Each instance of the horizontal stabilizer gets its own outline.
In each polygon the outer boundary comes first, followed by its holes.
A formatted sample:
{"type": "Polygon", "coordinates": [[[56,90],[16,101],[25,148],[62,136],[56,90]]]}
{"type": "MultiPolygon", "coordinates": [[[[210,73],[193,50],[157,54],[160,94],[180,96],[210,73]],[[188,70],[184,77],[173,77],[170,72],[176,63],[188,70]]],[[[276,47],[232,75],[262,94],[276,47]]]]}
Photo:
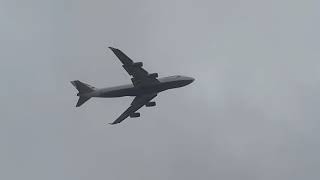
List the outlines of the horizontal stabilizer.
{"type": "Polygon", "coordinates": [[[86,93],[88,93],[92,92],[96,90],[96,88],[82,82],[78,80],[74,80],[76,81],[71,81],[72,85],[80,92],[77,95],[79,96],[78,103],[77,101],[76,107],[78,107],[85,103],[87,101],[92,97],[86,93]]]}
{"type": "Polygon", "coordinates": [[[96,88],[93,87],[78,80],[74,80],[76,81],[71,81],[72,85],[78,90],[80,94],[88,93],[94,91],[96,88]]]}
{"type": "Polygon", "coordinates": [[[80,96],[76,105],[76,107],[78,107],[85,103],[85,102],[91,98],[92,97],[88,97],[80,96]]]}

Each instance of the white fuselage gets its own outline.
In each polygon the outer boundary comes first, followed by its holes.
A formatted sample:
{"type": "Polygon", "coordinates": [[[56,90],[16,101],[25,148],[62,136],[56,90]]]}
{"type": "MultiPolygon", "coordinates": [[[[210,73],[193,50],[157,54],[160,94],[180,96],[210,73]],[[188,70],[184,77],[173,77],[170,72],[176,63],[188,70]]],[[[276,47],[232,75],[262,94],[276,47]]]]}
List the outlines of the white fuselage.
{"type": "Polygon", "coordinates": [[[104,88],[98,89],[85,95],[85,96],[96,97],[102,97],[109,98],[114,97],[133,96],[137,96],[145,94],[154,93],[158,93],[166,90],[185,86],[193,82],[194,80],[193,78],[184,76],[168,76],[170,77],[158,78],[158,79],[160,83],[157,83],[147,86],[140,87],[136,87],[132,84],[125,85],[112,87],[108,88],[104,88]]]}

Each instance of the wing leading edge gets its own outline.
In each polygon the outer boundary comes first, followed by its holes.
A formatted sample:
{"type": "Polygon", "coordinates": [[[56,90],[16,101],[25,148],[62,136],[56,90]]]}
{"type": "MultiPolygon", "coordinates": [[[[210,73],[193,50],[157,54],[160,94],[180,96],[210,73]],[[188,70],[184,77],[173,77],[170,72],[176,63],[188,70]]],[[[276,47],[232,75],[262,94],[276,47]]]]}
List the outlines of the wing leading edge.
{"type": "Polygon", "coordinates": [[[150,101],[158,95],[156,94],[146,94],[148,95],[136,96],[132,102],[130,107],[123,112],[114,122],[110,123],[112,125],[120,123],[132,114],[134,113],[145,105],[150,101]]]}
{"type": "Polygon", "coordinates": [[[129,75],[133,77],[132,80],[134,86],[146,86],[150,84],[159,83],[159,80],[157,79],[157,75],[156,73],[150,74],[146,70],[142,68],[143,64],[141,63],[136,63],[132,60],[125,54],[120,50],[112,47],[109,47],[118,58],[121,61],[123,68],[127,71],[129,75]]]}

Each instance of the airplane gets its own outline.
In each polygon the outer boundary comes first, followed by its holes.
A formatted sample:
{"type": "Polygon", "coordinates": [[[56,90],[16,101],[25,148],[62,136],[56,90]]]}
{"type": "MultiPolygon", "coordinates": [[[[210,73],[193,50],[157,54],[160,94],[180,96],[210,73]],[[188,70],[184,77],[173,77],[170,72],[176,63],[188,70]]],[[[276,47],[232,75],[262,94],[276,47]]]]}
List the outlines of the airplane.
{"type": "Polygon", "coordinates": [[[80,106],[93,97],[105,98],[122,97],[127,96],[131,96],[135,97],[131,104],[129,108],[124,111],[114,122],[108,124],[112,125],[120,123],[128,117],[135,118],[140,116],[140,112],[135,112],[144,106],[148,107],[152,107],[156,105],[156,101],[150,101],[155,98],[157,94],[165,90],[177,88],[185,86],[193,82],[195,79],[191,77],[184,76],[178,75],[160,78],[158,78],[158,73],[153,73],[149,74],[143,67],[143,62],[135,62],[132,60],[124,53],[120,50],[112,47],[109,47],[121,62],[123,64],[122,66],[132,78],[131,77],[132,84],[118,86],[107,88],[103,88],[99,89],[82,82],[78,80],[71,81],[72,85],[78,90],[77,96],[79,97],[76,107],[80,106]]]}

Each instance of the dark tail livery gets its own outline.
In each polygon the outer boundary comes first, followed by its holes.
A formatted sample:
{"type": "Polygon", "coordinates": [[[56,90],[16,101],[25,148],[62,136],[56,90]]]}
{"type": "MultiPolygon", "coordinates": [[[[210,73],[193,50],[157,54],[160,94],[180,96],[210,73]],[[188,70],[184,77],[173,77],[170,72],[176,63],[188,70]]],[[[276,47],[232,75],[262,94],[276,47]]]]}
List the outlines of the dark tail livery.
{"type": "Polygon", "coordinates": [[[79,93],[76,95],[79,96],[79,99],[76,105],[76,107],[78,107],[85,103],[85,102],[91,98],[90,96],[86,96],[87,93],[93,92],[96,88],[93,87],[78,80],[74,80],[76,81],[71,81],[72,85],[77,89],[79,93]]]}

